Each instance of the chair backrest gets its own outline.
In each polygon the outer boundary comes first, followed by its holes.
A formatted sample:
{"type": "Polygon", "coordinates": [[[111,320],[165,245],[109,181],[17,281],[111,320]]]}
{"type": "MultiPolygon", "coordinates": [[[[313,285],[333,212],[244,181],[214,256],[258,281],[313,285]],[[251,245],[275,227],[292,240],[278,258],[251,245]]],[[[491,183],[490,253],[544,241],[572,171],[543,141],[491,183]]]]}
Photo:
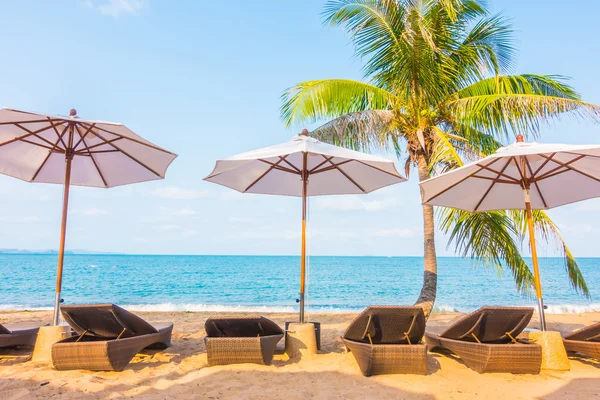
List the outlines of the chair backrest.
{"type": "Polygon", "coordinates": [[[423,309],[417,306],[370,306],[358,315],[351,323],[348,327],[343,336],[346,339],[367,343],[380,344],[406,344],[410,343],[415,344],[421,341],[425,331],[425,319],[423,309]]]}
{"type": "Polygon", "coordinates": [[[63,317],[68,324],[80,335],[85,332],[85,335],[113,339],[119,337],[123,338],[137,336],[146,334],[157,333],[157,330],[150,324],[141,318],[120,307],[113,304],[93,304],[89,305],[78,305],[62,306],[61,310],[63,317]]]}
{"type": "Polygon", "coordinates": [[[474,342],[479,341],[483,343],[507,343],[520,334],[526,328],[532,317],[534,310],[528,307],[497,307],[485,306],[459,319],[443,332],[440,336],[444,338],[474,342]]]}
{"type": "Polygon", "coordinates": [[[587,341],[596,342],[600,342],[600,322],[596,323],[588,326],[581,329],[575,331],[568,335],[564,338],[568,340],[587,341]]]}
{"type": "Polygon", "coordinates": [[[0,325],[0,334],[10,334],[13,333],[1,324],[0,325]]]}
{"type": "Polygon", "coordinates": [[[208,337],[248,337],[267,336],[283,334],[283,330],[273,321],[261,316],[262,317],[240,318],[208,318],[205,323],[205,330],[208,337]]]}

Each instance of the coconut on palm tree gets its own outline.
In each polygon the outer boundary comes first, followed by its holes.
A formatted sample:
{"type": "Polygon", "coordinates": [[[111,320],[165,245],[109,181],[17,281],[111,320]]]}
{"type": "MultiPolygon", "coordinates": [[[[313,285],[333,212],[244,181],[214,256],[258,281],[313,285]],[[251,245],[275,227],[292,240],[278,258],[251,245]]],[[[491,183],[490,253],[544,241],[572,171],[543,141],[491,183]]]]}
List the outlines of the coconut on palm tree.
{"type": "MultiPolygon", "coordinates": [[[[365,82],[343,79],[313,80],[297,84],[283,93],[281,115],[287,125],[331,120],[310,133],[320,140],[364,151],[391,149],[404,161],[407,175],[415,167],[420,181],[474,159],[490,154],[517,133],[536,136],[543,124],[565,114],[578,117],[599,119],[600,107],[582,101],[579,95],[559,77],[533,74],[510,75],[515,52],[511,27],[501,15],[491,15],[481,0],[329,0],[323,13],[327,24],[345,27],[352,37],[358,57],[364,60],[365,82]]],[[[440,209],[438,215],[442,231],[448,234],[460,254],[501,270],[505,267],[511,271],[519,290],[526,291],[531,287],[532,274],[520,253],[520,244],[526,232],[525,219],[521,211],[507,212],[470,213],[451,209],[440,209]]],[[[437,283],[434,213],[432,206],[423,205],[424,243],[424,283],[417,302],[429,316],[435,302],[437,283]]],[[[547,241],[555,238],[564,256],[569,279],[575,289],[588,296],[588,290],[577,264],[555,225],[542,210],[534,214],[537,229],[547,241]]]]}

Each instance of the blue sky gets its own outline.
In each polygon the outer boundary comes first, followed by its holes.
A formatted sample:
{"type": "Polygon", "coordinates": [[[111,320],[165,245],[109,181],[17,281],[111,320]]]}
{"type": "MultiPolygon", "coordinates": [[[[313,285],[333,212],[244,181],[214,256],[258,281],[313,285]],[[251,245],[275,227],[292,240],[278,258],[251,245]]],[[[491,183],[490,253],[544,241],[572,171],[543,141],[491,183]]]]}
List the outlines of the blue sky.
{"type": "MultiPolygon", "coordinates": [[[[321,25],[322,0],[288,1],[169,2],[153,0],[78,0],[54,2],[31,1],[3,2],[0,23],[2,38],[0,73],[0,106],[64,115],[74,107],[82,118],[120,121],[147,139],[180,155],[168,171],[166,180],[110,189],[78,188],[72,189],[67,248],[134,253],[195,254],[298,254],[300,201],[296,199],[239,194],[202,181],[219,158],[287,140],[302,127],[287,130],[279,120],[279,97],[284,89],[302,80],[325,78],[362,78],[360,61],[353,57],[353,49],[345,32],[321,25]]],[[[329,197],[311,201],[311,254],[358,255],[422,255],[420,196],[414,176],[410,181],[366,196],[329,197]]],[[[501,11],[513,21],[520,52],[514,72],[569,75],[572,83],[588,102],[600,103],[600,83],[597,78],[599,25],[595,21],[600,5],[587,1],[572,1],[567,8],[562,1],[531,2],[490,0],[493,10],[501,11]]],[[[0,248],[57,249],[62,195],[61,186],[27,183],[0,175],[0,248]]],[[[595,200],[550,211],[576,256],[600,256],[597,244],[600,201],[595,200]]],[[[600,126],[566,119],[544,130],[544,142],[599,143],[600,126]]],[[[438,254],[454,255],[452,248],[446,249],[446,239],[438,234],[438,254]]],[[[554,246],[541,245],[540,255],[555,255],[554,246]]]]}

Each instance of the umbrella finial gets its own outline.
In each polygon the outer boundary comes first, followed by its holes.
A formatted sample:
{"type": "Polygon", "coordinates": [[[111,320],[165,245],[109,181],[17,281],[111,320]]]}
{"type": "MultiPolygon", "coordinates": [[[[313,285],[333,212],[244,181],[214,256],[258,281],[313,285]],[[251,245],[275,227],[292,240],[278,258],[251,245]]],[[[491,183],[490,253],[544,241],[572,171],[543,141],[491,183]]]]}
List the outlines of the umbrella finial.
{"type": "Polygon", "coordinates": [[[75,117],[77,114],[77,113],[76,109],[71,109],[69,114],[71,117],[75,117]]]}
{"type": "Polygon", "coordinates": [[[306,128],[302,130],[301,135],[304,136],[308,136],[309,132],[306,128]]]}
{"type": "Polygon", "coordinates": [[[518,134],[517,136],[516,134],[516,142],[518,143],[522,143],[524,142],[524,138],[522,134],[518,134]]]}

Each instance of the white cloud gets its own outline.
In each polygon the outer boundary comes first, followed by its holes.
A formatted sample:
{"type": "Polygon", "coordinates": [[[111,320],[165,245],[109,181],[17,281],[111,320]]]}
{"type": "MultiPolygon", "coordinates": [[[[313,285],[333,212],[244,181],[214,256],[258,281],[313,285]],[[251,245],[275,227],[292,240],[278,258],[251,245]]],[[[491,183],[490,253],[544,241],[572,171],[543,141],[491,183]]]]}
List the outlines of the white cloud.
{"type": "Polygon", "coordinates": [[[88,216],[93,216],[106,215],[110,213],[106,210],[93,207],[90,208],[88,208],[80,210],[75,210],[74,213],[77,214],[88,216]]]}
{"type": "Polygon", "coordinates": [[[185,200],[196,199],[206,197],[208,196],[208,192],[206,191],[195,189],[188,189],[177,187],[165,187],[161,188],[157,188],[152,192],[152,196],[166,199],[185,200]]]}
{"type": "Polygon", "coordinates": [[[415,237],[417,233],[415,229],[399,228],[391,228],[387,229],[379,229],[368,231],[368,235],[372,237],[381,237],[379,238],[388,237],[395,237],[406,238],[415,237]]]}
{"type": "MultiPolygon", "coordinates": [[[[264,240],[268,239],[277,240],[299,240],[301,237],[301,233],[298,231],[287,230],[283,231],[257,230],[251,230],[253,231],[240,232],[234,236],[242,239],[257,240],[264,240]]],[[[308,236],[310,237],[310,233],[308,236]]]]}
{"type": "Polygon", "coordinates": [[[220,200],[226,201],[247,200],[252,198],[256,196],[252,196],[247,193],[243,193],[232,190],[224,192],[223,191],[220,195],[220,200]]]}
{"type": "Polygon", "coordinates": [[[158,215],[149,215],[151,216],[147,216],[141,217],[140,221],[144,223],[152,223],[165,222],[171,220],[171,218],[167,218],[166,216],[158,215]]]}
{"type": "Polygon", "coordinates": [[[109,0],[101,4],[96,5],[91,1],[87,2],[88,6],[96,9],[103,15],[110,16],[114,18],[118,18],[122,15],[126,14],[135,15],[139,10],[145,6],[145,0],[109,0]]]}
{"type": "Polygon", "coordinates": [[[156,226],[156,230],[161,231],[171,231],[178,230],[179,228],[179,226],[175,225],[162,225],[157,227],[156,226]]]}
{"type": "Polygon", "coordinates": [[[358,196],[330,196],[328,197],[320,197],[315,200],[315,205],[318,209],[325,210],[348,211],[366,211],[371,212],[384,210],[397,207],[401,205],[401,201],[394,197],[388,197],[378,200],[369,200],[363,199],[358,196]]]}
{"type": "Polygon", "coordinates": [[[171,215],[176,216],[189,216],[196,215],[200,214],[197,211],[189,209],[177,209],[171,211],[171,215]]]}
{"type": "Polygon", "coordinates": [[[235,224],[238,223],[244,224],[245,223],[253,223],[257,222],[257,219],[256,218],[248,217],[241,217],[229,216],[228,218],[228,222],[235,224]]]}
{"type": "Polygon", "coordinates": [[[24,222],[36,222],[40,221],[40,218],[36,216],[25,216],[23,219],[24,222]]]}

